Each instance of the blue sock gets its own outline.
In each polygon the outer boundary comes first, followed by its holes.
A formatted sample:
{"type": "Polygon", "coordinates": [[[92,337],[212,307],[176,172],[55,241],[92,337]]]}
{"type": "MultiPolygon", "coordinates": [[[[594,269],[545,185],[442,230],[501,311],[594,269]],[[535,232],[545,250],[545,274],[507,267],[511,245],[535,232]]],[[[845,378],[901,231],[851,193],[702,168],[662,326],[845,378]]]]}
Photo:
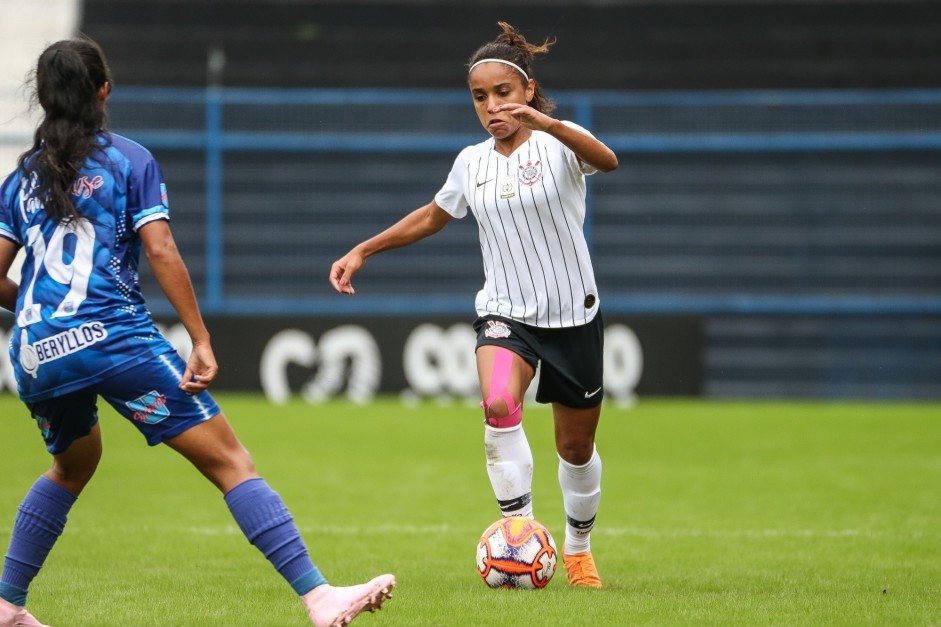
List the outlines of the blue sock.
{"type": "Polygon", "coordinates": [[[290,513],[279,495],[261,477],[244,481],[226,493],[224,498],[234,518],[249,541],[258,548],[299,595],[303,595],[326,581],[311,560],[309,554],[290,513]]]}
{"type": "Polygon", "coordinates": [[[15,605],[24,606],[30,584],[42,567],[47,556],[64,529],[69,511],[77,498],[74,494],[41,475],[21,502],[14,524],[11,538],[0,579],[0,597],[15,605]]]}

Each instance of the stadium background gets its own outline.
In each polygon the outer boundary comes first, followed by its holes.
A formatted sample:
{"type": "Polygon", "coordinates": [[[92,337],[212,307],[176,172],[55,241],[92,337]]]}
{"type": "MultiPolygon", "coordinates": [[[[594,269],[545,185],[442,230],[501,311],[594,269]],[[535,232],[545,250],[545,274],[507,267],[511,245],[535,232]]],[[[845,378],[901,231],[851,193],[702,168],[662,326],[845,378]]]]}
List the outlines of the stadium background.
{"type": "MultiPolygon", "coordinates": [[[[118,84],[110,105],[111,127],[151,147],[168,179],[175,233],[190,268],[222,362],[221,389],[263,389],[273,401],[301,391],[310,400],[341,393],[363,400],[378,392],[473,396],[473,369],[467,346],[473,296],[482,280],[475,228],[471,220],[456,221],[434,239],[372,260],[357,280],[358,295],[353,300],[332,294],[325,278],[331,262],[355,243],[428,200],[441,184],[458,149],[482,136],[465,90],[462,66],[473,49],[494,35],[498,18],[512,22],[533,39],[556,35],[559,43],[535,71],[563,117],[582,122],[618,152],[620,169],[590,180],[589,236],[609,330],[608,396],[626,402],[636,394],[811,398],[941,399],[941,39],[941,5],[934,2],[507,2],[495,3],[236,1],[3,0],[1,139],[5,171],[28,141],[33,113],[26,112],[22,80],[45,44],[80,29],[103,43],[118,84]]],[[[173,339],[180,335],[147,275],[144,288],[173,339]]],[[[12,389],[9,362],[1,361],[3,388],[12,389]]]]}

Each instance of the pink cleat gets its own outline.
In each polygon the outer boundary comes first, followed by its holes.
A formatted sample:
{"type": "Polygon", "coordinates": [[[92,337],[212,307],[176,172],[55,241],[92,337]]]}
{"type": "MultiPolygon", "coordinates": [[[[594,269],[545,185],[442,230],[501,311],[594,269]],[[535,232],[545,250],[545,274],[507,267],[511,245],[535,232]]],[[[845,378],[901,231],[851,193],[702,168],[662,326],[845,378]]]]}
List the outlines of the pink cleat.
{"type": "Polygon", "coordinates": [[[22,607],[16,606],[0,598],[0,627],[48,627],[40,622],[22,607]]]}
{"type": "Polygon", "coordinates": [[[394,575],[389,574],[378,576],[366,583],[347,587],[335,587],[328,584],[320,585],[301,597],[310,619],[315,627],[340,627],[348,625],[356,616],[365,611],[373,612],[381,608],[384,601],[392,597],[391,592],[396,583],[394,575]]]}

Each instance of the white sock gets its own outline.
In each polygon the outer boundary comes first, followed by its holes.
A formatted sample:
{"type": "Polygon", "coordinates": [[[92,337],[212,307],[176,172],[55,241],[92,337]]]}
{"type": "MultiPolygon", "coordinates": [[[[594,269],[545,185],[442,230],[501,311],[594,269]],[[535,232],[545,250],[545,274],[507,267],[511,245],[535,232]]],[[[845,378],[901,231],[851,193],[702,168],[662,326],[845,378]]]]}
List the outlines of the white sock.
{"type": "Polygon", "coordinates": [[[596,448],[591,458],[585,465],[579,466],[573,465],[560,458],[559,469],[559,481],[562,491],[566,520],[565,549],[567,554],[578,554],[590,551],[590,536],[600,504],[602,464],[596,448]]]}
{"type": "Polygon", "coordinates": [[[514,427],[501,429],[485,425],[485,450],[487,470],[496,498],[504,516],[518,515],[533,516],[532,498],[533,456],[527,439],[521,424],[514,427]]]}

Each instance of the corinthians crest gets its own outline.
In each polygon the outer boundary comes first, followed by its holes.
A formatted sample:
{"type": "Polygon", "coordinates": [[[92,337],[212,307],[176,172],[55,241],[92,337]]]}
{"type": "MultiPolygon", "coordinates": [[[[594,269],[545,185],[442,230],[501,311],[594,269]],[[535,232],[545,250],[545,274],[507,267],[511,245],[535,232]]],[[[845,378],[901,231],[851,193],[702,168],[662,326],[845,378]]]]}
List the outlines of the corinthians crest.
{"type": "Polygon", "coordinates": [[[488,327],[485,331],[485,336],[491,338],[505,338],[511,336],[511,330],[504,322],[500,321],[488,320],[488,327]]]}
{"type": "Polygon", "coordinates": [[[542,177],[541,161],[537,160],[535,163],[527,161],[526,165],[519,165],[519,182],[524,185],[531,186],[535,185],[542,177]]]}

